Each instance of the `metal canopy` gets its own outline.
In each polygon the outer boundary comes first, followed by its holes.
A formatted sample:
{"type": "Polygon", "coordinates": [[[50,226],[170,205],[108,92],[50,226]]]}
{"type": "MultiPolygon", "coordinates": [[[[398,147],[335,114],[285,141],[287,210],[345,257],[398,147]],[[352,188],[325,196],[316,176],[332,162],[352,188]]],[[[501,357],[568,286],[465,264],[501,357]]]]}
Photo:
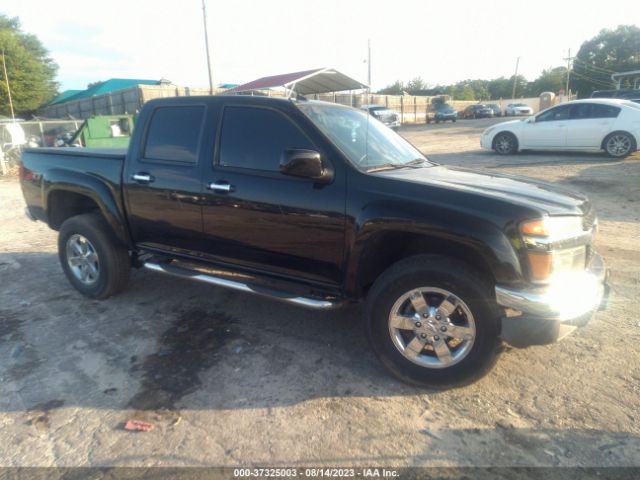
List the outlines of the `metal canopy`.
{"type": "Polygon", "coordinates": [[[265,77],[264,77],[236,87],[224,93],[238,93],[278,87],[282,87],[295,92],[296,94],[303,95],[315,94],[368,88],[367,85],[349,77],[334,69],[330,68],[322,68],[317,69],[265,77]]]}

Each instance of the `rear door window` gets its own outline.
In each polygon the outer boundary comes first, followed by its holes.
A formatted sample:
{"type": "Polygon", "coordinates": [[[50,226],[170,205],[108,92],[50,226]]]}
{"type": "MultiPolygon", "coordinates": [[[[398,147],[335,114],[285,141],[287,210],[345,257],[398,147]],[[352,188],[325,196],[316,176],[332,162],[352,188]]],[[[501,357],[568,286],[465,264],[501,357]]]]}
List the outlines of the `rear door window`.
{"type": "Polygon", "coordinates": [[[145,160],[154,160],[180,162],[190,164],[197,162],[199,144],[205,110],[204,106],[173,106],[156,108],[153,113],[147,135],[143,156],[145,160]]]}
{"type": "Polygon", "coordinates": [[[616,118],[618,115],[621,109],[617,107],[611,105],[601,104],[591,104],[591,118],[616,118]]]}

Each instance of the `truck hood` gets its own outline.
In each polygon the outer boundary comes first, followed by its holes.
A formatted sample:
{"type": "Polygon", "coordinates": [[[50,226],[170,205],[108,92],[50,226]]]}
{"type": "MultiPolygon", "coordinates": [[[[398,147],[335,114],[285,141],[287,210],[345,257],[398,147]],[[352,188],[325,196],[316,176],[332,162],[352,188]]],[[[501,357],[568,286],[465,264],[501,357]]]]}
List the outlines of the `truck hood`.
{"type": "Polygon", "coordinates": [[[436,187],[463,190],[480,195],[494,197],[529,207],[541,209],[552,215],[583,215],[589,211],[590,207],[589,202],[586,196],[573,190],[550,183],[525,177],[505,174],[489,174],[458,167],[447,167],[438,165],[433,167],[407,168],[381,171],[374,174],[397,180],[417,183],[436,187]]]}

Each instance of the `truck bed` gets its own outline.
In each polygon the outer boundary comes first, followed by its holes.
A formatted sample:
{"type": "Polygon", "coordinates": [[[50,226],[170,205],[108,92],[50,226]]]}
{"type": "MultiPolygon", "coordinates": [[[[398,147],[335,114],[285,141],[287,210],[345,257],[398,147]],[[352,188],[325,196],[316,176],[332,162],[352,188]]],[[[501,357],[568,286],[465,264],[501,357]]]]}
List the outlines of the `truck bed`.
{"type": "Polygon", "coordinates": [[[40,220],[47,221],[46,208],[49,193],[60,185],[69,184],[74,186],[74,190],[79,193],[78,186],[85,185],[88,190],[104,192],[111,200],[119,211],[123,212],[122,199],[122,172],[126,155],[126,149],[119,149],[63,147],[59,148],[27,148],[22,152],[21,161],[21,179],[25,200],[31,216],[40,220]]]}

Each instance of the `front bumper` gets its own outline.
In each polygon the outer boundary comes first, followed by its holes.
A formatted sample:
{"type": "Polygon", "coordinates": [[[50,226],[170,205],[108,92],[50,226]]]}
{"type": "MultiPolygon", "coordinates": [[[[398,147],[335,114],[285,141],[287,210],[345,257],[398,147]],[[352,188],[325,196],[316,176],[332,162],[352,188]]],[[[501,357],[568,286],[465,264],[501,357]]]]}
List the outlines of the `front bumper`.
{"type": "Polygon", "coordinates": [[[504,340],[514,346],[519,347],[552,343],[561,339],[577,328],[586,324],[597,310],[606,308],[609,293],[608,280],[608,271],[601,256],[594,253],[587,270],[560,279],[547,286],[524,290],[516,290],[495,286],[497,304],[509,309],[517,314],[502,318],[502,326],[501,335],[504,340]]]}
{"type": "Polygon", "coordinates": [[[493,149],[492,148],[492,143],[493,135],[489,135],[483,134],[481,137],[480,142],[481,148],[489,150],[493,149]]]}

